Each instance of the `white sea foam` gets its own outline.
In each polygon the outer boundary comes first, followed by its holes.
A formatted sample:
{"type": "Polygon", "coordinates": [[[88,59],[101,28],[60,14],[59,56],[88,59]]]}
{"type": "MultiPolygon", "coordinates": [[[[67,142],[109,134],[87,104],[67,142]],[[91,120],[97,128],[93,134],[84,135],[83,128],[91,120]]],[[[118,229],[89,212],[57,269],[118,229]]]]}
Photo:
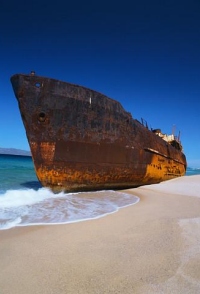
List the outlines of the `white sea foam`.
{"type": "Polygon", "coordinates": [[[4,230],[9,229],[15,227],[19,224],[21,223],[21,219],[22,218],[18,217],[17,218],[13,220],[3,221],[0,222],[0,230],[4,230]]]}
{"type": "Polygon", "coordinates": [[[4,193],[5,194],[0,195],[0,207],[2,208],[11,207],[15,207],[27,205],[31,205],[42,201],[46,199],[54,196],[54,194],[49,190],[45,188],[42,188],[38,190],[37,191],[33,189],[19,190],[9,190],[4,193]]]}
{"type": "Polygon", "coordinates": [[[12,227],[19,226],[51,224],[56,224],[76,222],[91,219],[98,218],[116,211],[120,208],[137,203],[140,199],[137,197],[126,193],[111,191],[104,191],[81,193],[64,193],[54,194],[48,189],[42,188],[36,191],[32,189],[20,190],[10,190],[5,193],[0,195],[0,229],[8,229],[12,227]]]}

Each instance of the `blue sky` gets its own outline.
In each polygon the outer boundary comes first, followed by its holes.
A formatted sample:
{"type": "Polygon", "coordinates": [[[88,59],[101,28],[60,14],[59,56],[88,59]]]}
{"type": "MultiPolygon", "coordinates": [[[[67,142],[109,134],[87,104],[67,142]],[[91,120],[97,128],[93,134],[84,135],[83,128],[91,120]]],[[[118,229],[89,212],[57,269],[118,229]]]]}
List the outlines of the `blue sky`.
{"type": "Polygon", "coordinates": [[[1,60],[0,83],[1,90],[0,141],[0,147],[9,147],[29,150],[28,144],[15,97],[10,82],[10,76],[16,73],[28,73],[35,69],[36,74],[66,81],[91,88],[119,101],[127,111],[131,112],[133,117],[139,119],[144,118],[152,128],[161,128],[164,133],[171,133],[174,127],[177,135],[181,131],[181,139],[189,166],[200,167],[200,22],[200,0],[173,0],[163,1],[159,0],[121,1],[74,1],[58,0],[53,2],[49,1],[13,1],[1,0],[0,19],[0,48],[1,60]]]}

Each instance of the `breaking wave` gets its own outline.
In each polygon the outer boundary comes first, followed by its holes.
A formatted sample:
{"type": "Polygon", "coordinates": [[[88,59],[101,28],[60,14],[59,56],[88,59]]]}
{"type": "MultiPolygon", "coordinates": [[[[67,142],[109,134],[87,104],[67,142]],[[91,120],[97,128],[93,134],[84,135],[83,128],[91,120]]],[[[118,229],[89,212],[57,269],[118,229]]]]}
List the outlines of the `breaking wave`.
{"type": "Polygon", "coordinates": [[[63,224],[87,220],[98,218],[117,211],[123,207],[135,204],[139,201],[138,197],[127,193],[112,191],[113,190],[106,191],[71,193],[66,193],[62,192],[58,194],[55,194],[46,188],[41,188],[37,190],[32,189],[8,190],[4,193],[0,195],[0,230],[4,229],[8,229],[19,226],[54,224],[63,224]]]}

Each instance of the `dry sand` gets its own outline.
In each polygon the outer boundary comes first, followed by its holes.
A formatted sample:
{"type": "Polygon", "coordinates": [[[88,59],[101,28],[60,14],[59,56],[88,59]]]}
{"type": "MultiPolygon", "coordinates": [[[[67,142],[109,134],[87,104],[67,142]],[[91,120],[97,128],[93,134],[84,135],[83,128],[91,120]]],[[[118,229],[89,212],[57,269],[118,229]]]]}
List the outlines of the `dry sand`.
{"type": "Polygon", "coordinates": [[[57,294],[84,293],[88,294],[103,293],[132,293],[151,294],[160,293],[169,294],[200,293],[200,175],[180,178],[162,184],[128,190],[126,191],[140,197],[140,203],[122,209],[118,212],[99,219],[66,225],[42,226],[37,226],[16,228],[0,232],[0,294],[57,294]]]}

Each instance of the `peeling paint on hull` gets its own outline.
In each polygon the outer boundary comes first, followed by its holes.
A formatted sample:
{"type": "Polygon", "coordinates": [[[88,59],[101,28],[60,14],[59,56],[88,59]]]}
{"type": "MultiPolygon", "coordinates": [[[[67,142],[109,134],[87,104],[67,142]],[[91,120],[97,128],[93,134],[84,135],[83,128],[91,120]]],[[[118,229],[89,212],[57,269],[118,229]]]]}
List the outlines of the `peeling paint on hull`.
{"type": "Polygon", "coordinates": [[[54,192],[65,191],[82,191],[104,189],[118,189],[156,183],[176,177],[184,175],[186,170],[186,159],[183,153],[149,130],[124,110],[120,103],[90,89],[52,79],[31,75],[16,74],[10,78],[19,106],[20,111],[25,128],[33,159],[37,176],[42,185],[51,188],[54,192]]]}

